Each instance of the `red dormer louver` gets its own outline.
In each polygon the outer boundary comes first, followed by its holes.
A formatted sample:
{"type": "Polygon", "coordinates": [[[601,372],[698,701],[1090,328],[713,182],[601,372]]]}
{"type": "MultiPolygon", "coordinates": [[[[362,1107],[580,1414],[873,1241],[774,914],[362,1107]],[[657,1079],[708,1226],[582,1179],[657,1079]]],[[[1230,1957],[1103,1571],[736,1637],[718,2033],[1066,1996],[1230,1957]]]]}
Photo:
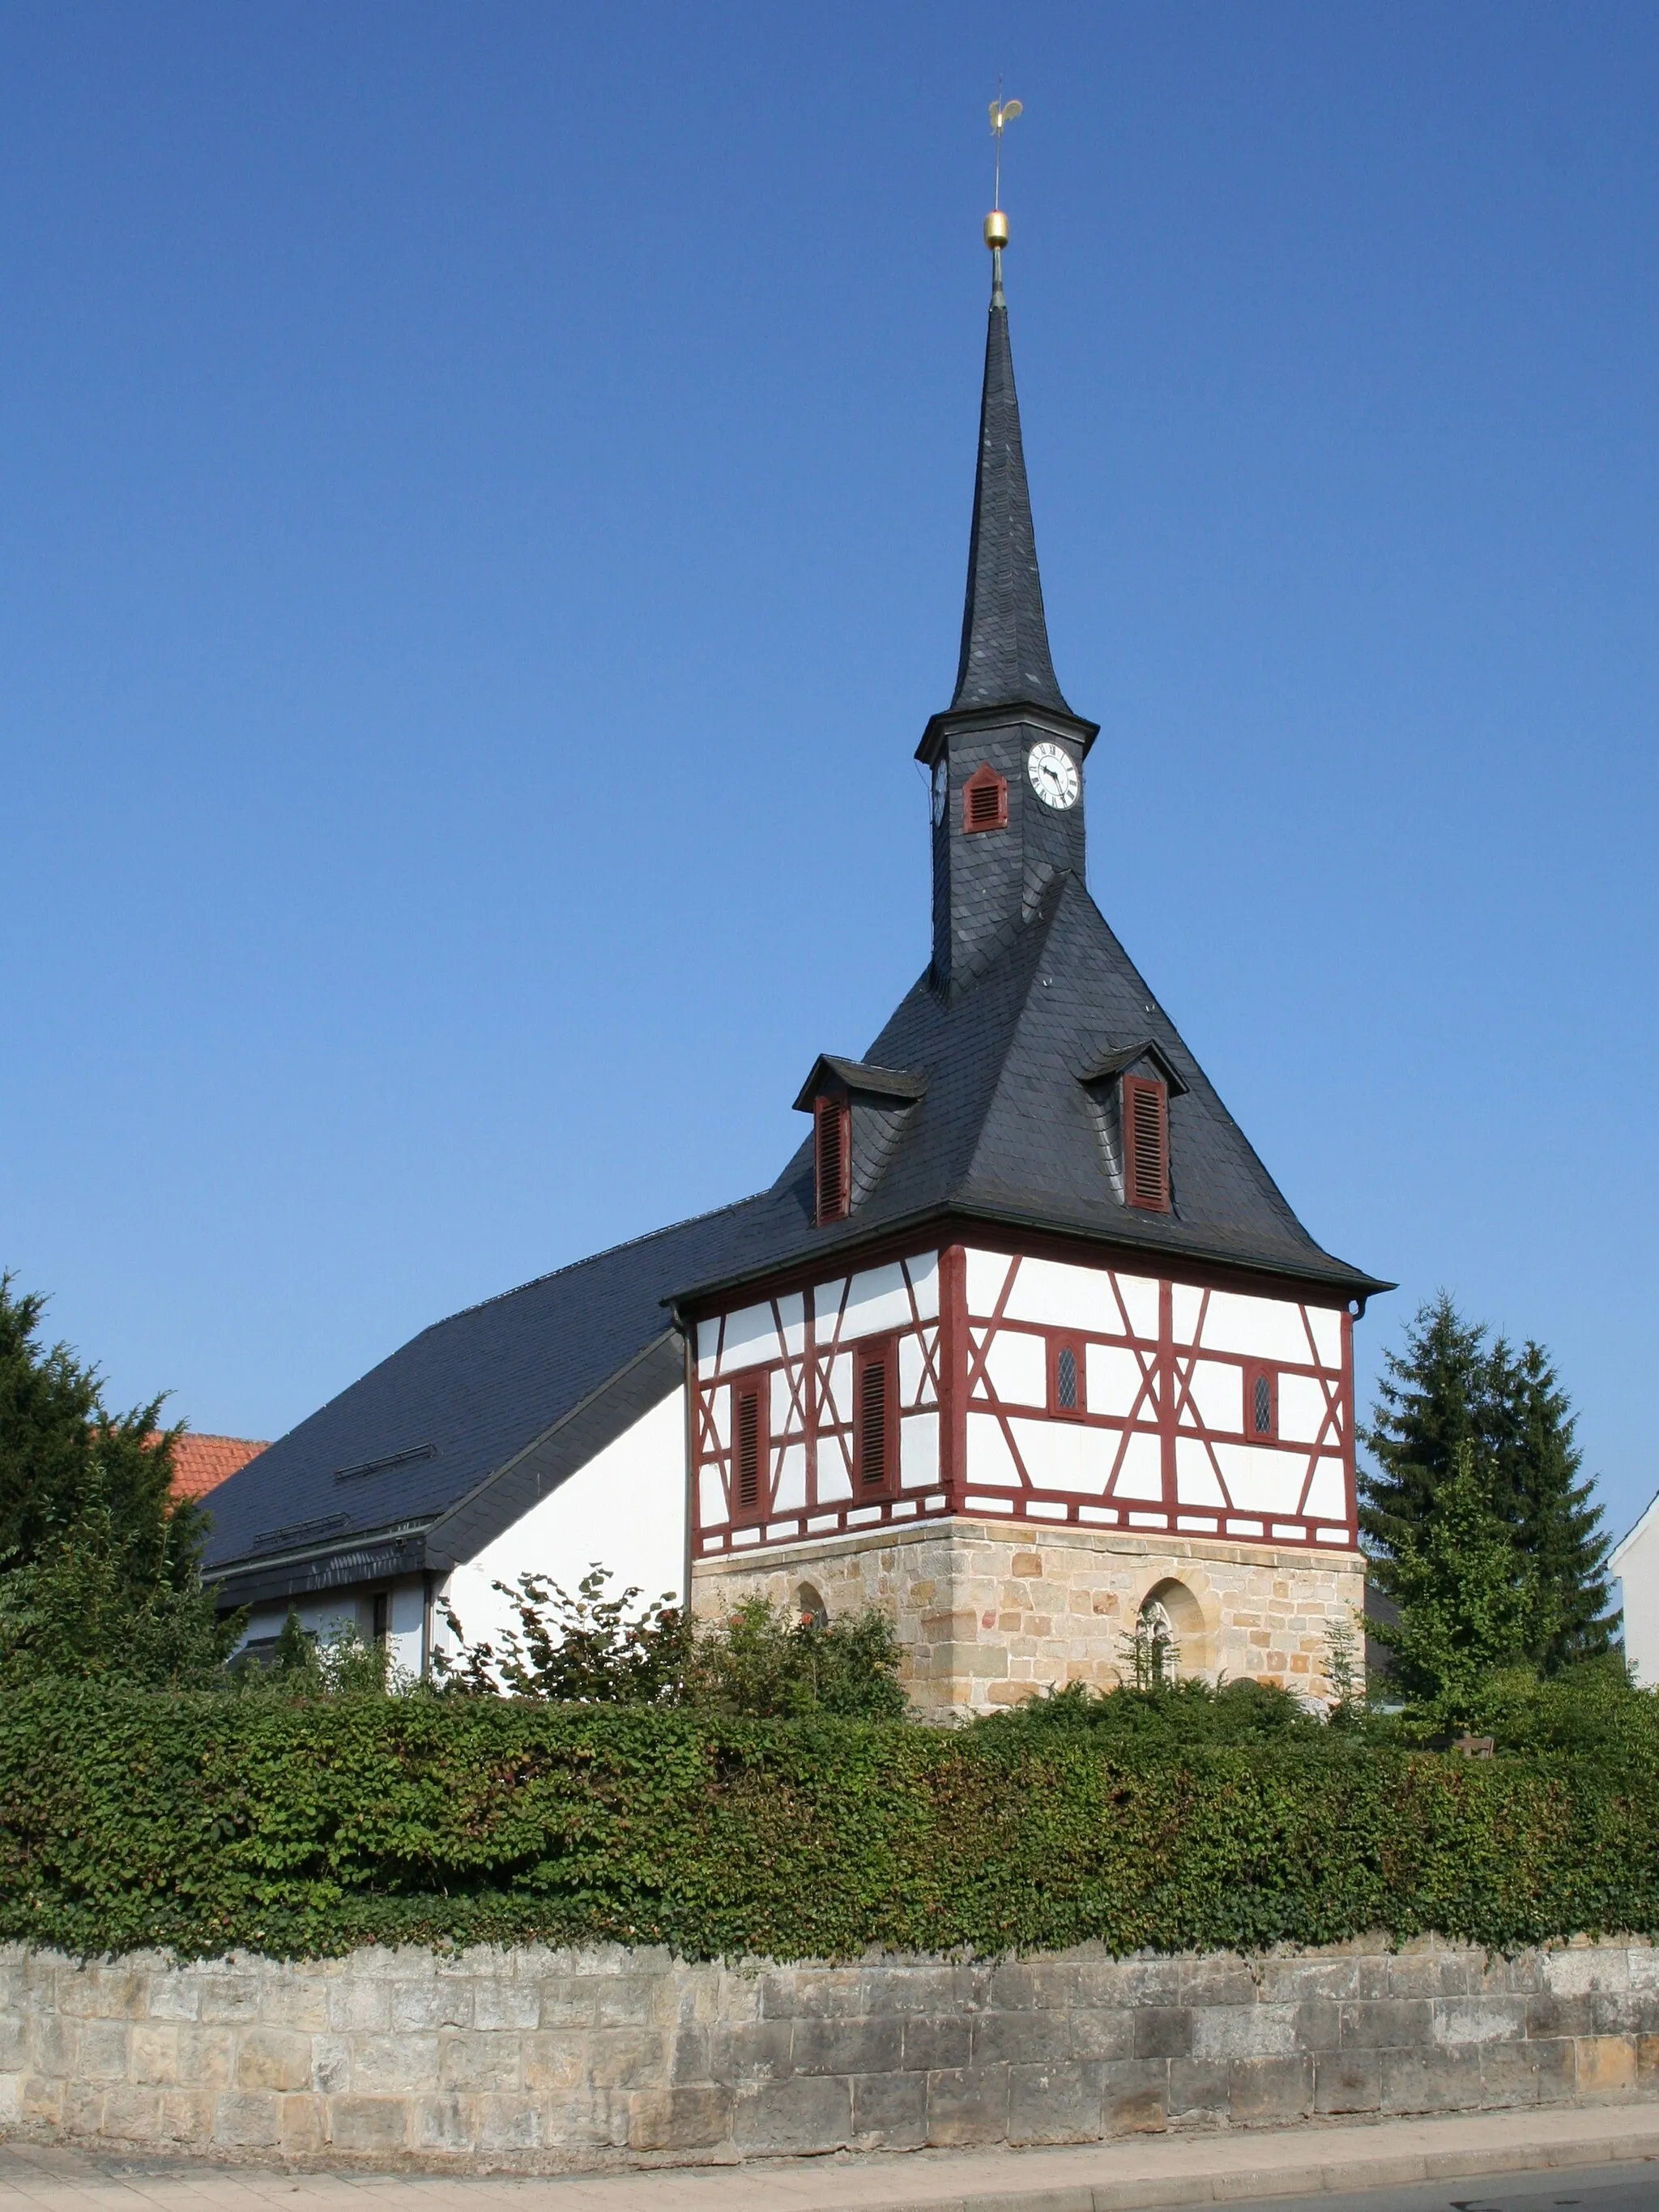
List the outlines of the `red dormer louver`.
{"type": "Polygon", "coordinates": [[[846,1218],[849,1209],[849,1112],[846,1100],[834,1097],[818,1097],[814,1103],[816,1220],[820,1225],[846,1218]]]}
{"type": "Polygon", "coordinates": [[[1121,1081],[1126,1194],[1128,1204],[1147,1210],[1170,1211],[1168,1150],[1167,1090],[1161,1082],[1127,1075],[1121,1081]]]}
{"type": "Polygon", "coordinates": [[[1005,779],[987,763],[982,763],[963,786],[963,829],[966,833],[989,831],[1006,827],[1007,820],[1007,786],[1005,779]]]}

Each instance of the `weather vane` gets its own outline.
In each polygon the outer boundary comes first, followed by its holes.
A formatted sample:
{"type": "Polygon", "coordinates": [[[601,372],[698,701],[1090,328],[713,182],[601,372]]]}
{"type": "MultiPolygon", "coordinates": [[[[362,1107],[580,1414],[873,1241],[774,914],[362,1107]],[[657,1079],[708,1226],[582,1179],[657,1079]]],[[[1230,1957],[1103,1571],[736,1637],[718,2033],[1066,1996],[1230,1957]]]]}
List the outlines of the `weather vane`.
{"type": "Polygon", "coordinates": [[[994,145],[994,207],[983,223],[984,239],[993,255],[993,305],[1002,303],[1001,252],[1009,237],[1007,220],[1000,207],[1000,169],[1004,131],[1007,124],[1023,112],[1023,104],[1018,100],[1003,100],[1000,80],[998,95],[989,105],[990,128],[994,145]]]}

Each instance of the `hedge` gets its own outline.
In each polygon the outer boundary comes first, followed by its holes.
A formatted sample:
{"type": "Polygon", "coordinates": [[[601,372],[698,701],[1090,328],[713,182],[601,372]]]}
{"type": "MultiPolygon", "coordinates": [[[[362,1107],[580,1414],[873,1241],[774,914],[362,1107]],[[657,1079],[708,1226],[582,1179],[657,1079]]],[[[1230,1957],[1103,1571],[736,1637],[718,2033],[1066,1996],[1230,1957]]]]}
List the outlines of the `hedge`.
{"type": "Polygon", "coordinates": [[[1478,1762],[1327,1737],[1246,1748],[1099,1743],[1060,1732],[945,1734],[909,1725],[749,1723],[688,1712],[464,1699],[280,1701],[46,1686],[10,1696],[0,1715],[0,1936],[91,1954],[155,1945],[202,1957],[241,1946],[289,1957],[337,1955],[366,1942],[665,1942],[685,1956],[854,1957],[869,1948],[1048,1949],[1094,1938],[1115,1952],[1323,1943],[1377,1928],[1399,1939],[1431,1929],[1499,1949],[1578,1931],[1659,1932],[1659,1791],[1650,1764],[1545,1754],[1478,1762]]]}

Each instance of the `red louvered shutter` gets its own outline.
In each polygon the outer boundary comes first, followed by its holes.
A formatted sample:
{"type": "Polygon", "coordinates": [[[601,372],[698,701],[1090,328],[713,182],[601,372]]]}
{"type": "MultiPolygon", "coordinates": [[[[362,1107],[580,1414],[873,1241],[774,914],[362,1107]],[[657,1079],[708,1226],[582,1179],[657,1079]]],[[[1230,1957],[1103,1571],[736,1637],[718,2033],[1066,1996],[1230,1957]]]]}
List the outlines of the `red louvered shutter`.
{"type": "Polygon", "coordinates": [[[734,1518],[757,1516],[765,1510],[764,1479],[769,1442],[765,1415],[765,1382],[763,1379],[732,1387],[732,1510],[734,1518]]]}
{"type": "Polygon", "coordinates": [[[896,1454],[894,1361],[894,1348],[890,1341],[860,1348],[856,1386],[854,1451],[856,1488],[862,1496],[875,1493],[890,1487],[896,1454]]]}
{"type": "Polygon", "coordinates": [[[1147,1210],[1170,1210],[1168,1151],[1167,1091],[1163,1084],[1146,1079],[1125,1076],[1122,1084],[1126,1193],[1129,1204],[1147,1210]]]}
{"type": "Polygon", "coordinates": [[[816,1219],[820,1225],[846,1218],[849,1209],[850,1146],[849,1140],[849,1110],[846,1101],[836,1097],[819,1097],[814,1103],[816,1219]]]}

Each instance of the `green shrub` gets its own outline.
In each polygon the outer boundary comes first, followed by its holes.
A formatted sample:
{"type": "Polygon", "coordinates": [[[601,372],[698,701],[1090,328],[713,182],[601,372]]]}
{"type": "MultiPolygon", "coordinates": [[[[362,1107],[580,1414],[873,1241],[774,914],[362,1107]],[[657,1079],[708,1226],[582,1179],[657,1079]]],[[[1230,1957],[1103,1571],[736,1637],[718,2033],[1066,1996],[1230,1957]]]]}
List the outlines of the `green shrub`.
{"type": "MultiPolygon", "coordinates": [[[[245,1945],[278,1955],[336,1955],[365,1942],[664,1942],[687,1955],[857,1956],[867,1948],[1051,1948],[1094,1938],[1115,1953],[1325,1942],[1378,1928],[1400,1939],[1431,1929],[1498,1948],[1598,1929],[1659,1933],[1659,1763],[1652,1732],[1630,1729],[1618,1759],[1542,1751],[1478,1762],[1298,1724],[1242,1741],[1185,1744],[1071,1717],[957,1732],[823,1718],[766,1723],[686,1709],[560,1705],[496,1698],[166,1695],[64,1682],[15,1692],[0,1705],[0,1936],[90,1953],[163,1943],[195,1956],[245,1945]]],[[[1226,1692],[1208,1709],[1232,1714],[1249,1702],[1226,1692]]]]}

